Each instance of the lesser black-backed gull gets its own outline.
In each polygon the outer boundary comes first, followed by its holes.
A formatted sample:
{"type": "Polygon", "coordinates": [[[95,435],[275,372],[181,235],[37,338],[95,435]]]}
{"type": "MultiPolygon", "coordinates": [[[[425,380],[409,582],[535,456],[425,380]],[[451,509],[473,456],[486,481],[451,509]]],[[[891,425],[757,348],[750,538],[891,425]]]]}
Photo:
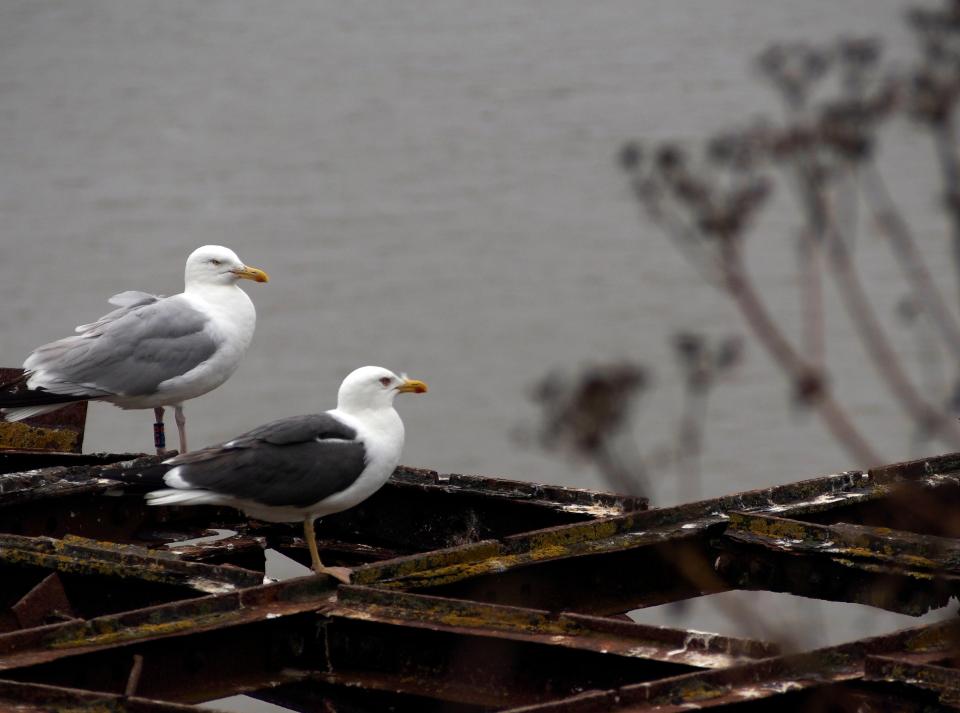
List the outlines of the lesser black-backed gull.
{"type": "Polygon", "coordinates": [[[392,403],[397,393],[422,393],[428,391],[425,383],[405,378],[381,367],[367,366],[352,371],[339,387],[337,407],[324,413],[285,418],[263,425],[226,443],[169,459],[165,463],[173,467],[163,476],[167,488],[147,494],[150,505],[227,505],[244,511],[248,516],[271,522],[302,522],[314,570],[349,582],[349,569],[323,566],[318,553],[313,523],[316,518],[351,508],[378,491],[398,465],[404,441],[404,426],[392,403]]]}

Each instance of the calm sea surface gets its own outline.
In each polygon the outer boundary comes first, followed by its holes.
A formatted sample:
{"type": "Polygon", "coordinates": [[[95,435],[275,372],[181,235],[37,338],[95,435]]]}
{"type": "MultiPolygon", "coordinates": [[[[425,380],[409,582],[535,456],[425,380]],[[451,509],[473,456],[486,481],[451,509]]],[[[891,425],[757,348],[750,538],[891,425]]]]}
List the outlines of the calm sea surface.
{"type": "MultiPolygon", "coordinates": [[[[192,444],[215,443],[273,418],[333,407],[339,380],[355,366],[377,363],[428,381],[429,395],[398,400],[408,431],[404,462],[417,466],[595,488],[607,487],[588,466],[540,451],[528,441],[538,422],[528,391],[547,371],[630,358],[653,366],[657,388],[637,415],[637,439],[645,451],[668,442],[679,416],[681,390],[667,339],[679,328],[719,335],[744,332],[738,316],[639,215],[612,158],[626,138],[695,140],[721,128],[779,112],[777,103],[751,70],[750,61],[770,40],[827,39],[841,34],[882,36],[893,58],[910,59],[912,42],[900,20],[906,4],[889,0],[772,0],[483,2],[196,2],[3,0],[0,17],[0,364],[18,365],[30,350],[107,311],[106,297],[126,289],[179,292],[185,256],[201,243],[223,243],[272,276],[269,285],[245,285],[259,309],[256,339],[239,371],[223,388],[187,405],[192,444]]],[[[856,467],[813,418],[790,410],[783,381],[763,352],[751,343],[746,361],[710,402],[702,497],[775,484],[856,467]]],[[[889,461],[910,456],[910,428],[870,369],[832,292],[828,292],[828,351],[841,397],[889,461]]],[[[943,288],[955,295],[929,145],[906,126],[893,127],[882,160],[943,288]]],[[[785,197],[764,216],[750,242],[750,262],[788,332],[798,333],[793,244],[799,216],[785,197]]],[[[781,621],[795,622],[805,643],[835,641],[914,622],[854,606],[824,605],[779,595],[751,596],[781,621]]],[[[884,240],[867,234],[857,243],[864,280],[909,364],[918,357],[891,314],[905,290],[884,240]]],[[[151,414],[96,405],[91,408],[86,450],[139,451],[151,448],[151,414]]],[[[683,610],[648,610],[643,620],[754,636],[701,602],[683,610]]],[[[674,471],[658,471],[655,502],[669,505],[679,498],[674,471]]]]}

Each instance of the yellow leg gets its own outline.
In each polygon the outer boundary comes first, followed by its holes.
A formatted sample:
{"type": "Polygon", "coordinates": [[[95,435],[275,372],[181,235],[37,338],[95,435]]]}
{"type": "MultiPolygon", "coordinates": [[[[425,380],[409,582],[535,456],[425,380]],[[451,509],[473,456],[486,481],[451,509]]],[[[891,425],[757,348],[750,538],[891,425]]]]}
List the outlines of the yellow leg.
{"type": "Polygon", "coordinates": [[[313,516],[307,516],[304,521],[304,529],[305,537],[311,557],[311,563],[312,569],[316,572],[321,573],[324,568],[319,556],[313,523],[313,516]]]}
{"type": "Polygon", "coordinates": [[[325,574],[333,577],[342,583],[349,584],[350,580],[351,570],[345,567],[328,567],[322,564],[318,551],[313,523],[314,517],[311,515],[304,518],[304,532],[311,558],[311,565],[313,570],[319,574],[325,574]]]}

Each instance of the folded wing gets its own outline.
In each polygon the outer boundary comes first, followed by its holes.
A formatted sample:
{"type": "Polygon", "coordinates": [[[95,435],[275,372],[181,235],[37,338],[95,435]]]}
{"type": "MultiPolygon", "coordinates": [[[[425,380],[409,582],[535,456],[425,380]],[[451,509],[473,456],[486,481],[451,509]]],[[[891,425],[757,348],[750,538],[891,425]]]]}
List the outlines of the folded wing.
{"type": "Polygon", "coordinates": [[[24,363],[24,369],[33,373],[28,383],[31,388],[42,388],[53,393],[79,395],[90,397],[115,395],[136,396],[155,392],[160,383],[184,374],[201,364],[216,352],[219,344],[205,328],[210,318],[197,310],[181,295],[162,299],[145,293],[130,292],[117,295],[111,300],[121,307],[90,324],[78,326],[79,334],[37,348],[24,363]]]}
{"type": "Polygon", "coordinates": [[[234,498],[252,500],[265,505],[305,507],[343,490],[359,478],[366,466],[366,449],[354,430],[328,413],[284,418],[257,428],[225,444],[186,454],[170,460],[169,465],[174,466],[165,479],[169,488],[207,490],[234,498]]]}

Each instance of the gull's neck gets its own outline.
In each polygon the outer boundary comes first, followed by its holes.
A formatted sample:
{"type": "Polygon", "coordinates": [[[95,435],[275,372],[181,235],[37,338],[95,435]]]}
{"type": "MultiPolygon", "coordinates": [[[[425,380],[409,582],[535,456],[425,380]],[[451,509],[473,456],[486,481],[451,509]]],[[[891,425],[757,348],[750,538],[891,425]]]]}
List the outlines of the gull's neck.
{"type": "Polygon", "coordinates": [[[396,412],[392,404],[382,404],[370,405],[357,402],[349,398],[338,398],[337,410],[355,417],[367,419],[374,418],[396,412]]]}
{"type": "Polygon", "coordinates": [[[252,304],[248,294],[235,283],[231,282],[226,284],[206,283],[194,283],[185,285],[184,294],[190,298],[198,299],[211,304],[221,304],[235,307],[241,305],[252,304]]]}
{"type": "Polygon", "coordinates": [[[252,301],[245,291],[234,283],[226,284],[196,283],[185,287],[183,297],[189,301],[193,302],[209,313],[216,314],[224,325],[228,324],[239,330],[238,334],[241,342],[249,346],[256,323],[256,311],[252,301]]]}
{"type": "Polygon", "coordinates": [[[368,435],[375,434],[378,439],[384,439],[398,449],[402,447],[404,436],[404,428],[403,423],[398,413],[392,405],[372,407],[359,407],[355,404],[342,404],[338,402],[338,407],[334,411],[342,414],[349,419],[354,419],[356,424],[361,428],[363,433],[368,435]]]}

